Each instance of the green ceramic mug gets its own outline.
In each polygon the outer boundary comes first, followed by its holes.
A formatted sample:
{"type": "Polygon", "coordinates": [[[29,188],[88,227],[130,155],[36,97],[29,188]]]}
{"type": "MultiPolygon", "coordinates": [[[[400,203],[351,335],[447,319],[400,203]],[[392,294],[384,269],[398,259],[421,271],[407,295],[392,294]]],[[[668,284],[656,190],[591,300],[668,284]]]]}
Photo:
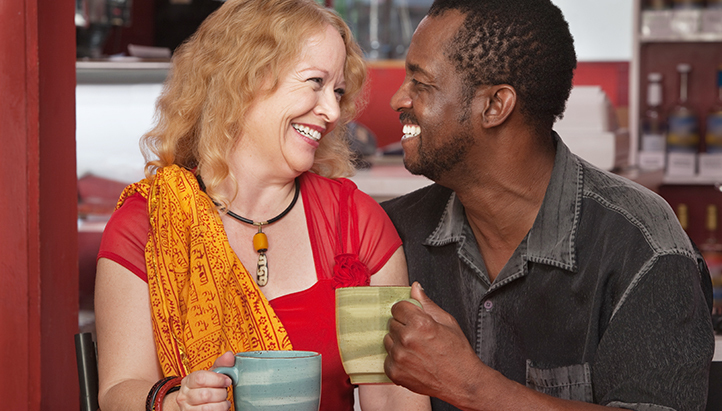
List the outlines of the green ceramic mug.
{"type": "Polygon", "coordinates": [[[410,298],[411,287],[405,286],[365,286],[363,287],[349,287],[336,289],[336,327],[339,350],[344,368],[353,384],[386,383],[392,383],[384,371],[384,363],[387,353],[383,343],[383,338],[388,332],[388,323],[391,316],[391,307],[397,302],[406,300],[420,306],[419,302],[410,298]]]}
{"type": "Polygon", "coordinates": [[[318,411],[320,405],[321,383],[321,354],[309,351],[249,351],[235,354],[235,363],[233,367],[219,367],[212,371],[227,375],[233,380],[233,397],[236,411],[318,411]]]}

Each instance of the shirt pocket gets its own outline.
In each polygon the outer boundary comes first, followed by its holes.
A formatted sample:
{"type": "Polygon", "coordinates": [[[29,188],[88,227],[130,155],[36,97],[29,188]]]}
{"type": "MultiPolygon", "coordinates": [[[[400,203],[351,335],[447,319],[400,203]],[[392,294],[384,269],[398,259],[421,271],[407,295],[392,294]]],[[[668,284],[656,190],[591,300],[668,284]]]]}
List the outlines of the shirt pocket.
{"type": "Polygon", "coordinates": [[[526,371],[526,386],[540,392],[562,399],[589,402],[593,402],[593,394],[591,378],[591,371],[588,363],[552,368],[539,368],[534,366],[530,360],[527,360],[526,371]]]}

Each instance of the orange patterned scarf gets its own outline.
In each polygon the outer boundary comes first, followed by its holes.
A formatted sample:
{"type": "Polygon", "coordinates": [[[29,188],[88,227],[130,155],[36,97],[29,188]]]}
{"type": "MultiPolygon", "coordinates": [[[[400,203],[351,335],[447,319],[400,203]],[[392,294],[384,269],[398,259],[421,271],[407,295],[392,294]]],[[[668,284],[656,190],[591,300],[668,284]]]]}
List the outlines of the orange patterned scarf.
{"type": "Polygon", "coordinates": [[[218,213],[210,198],[201,190],[193,173],[174,165],[159,169],[152,183],[144,180],[128,186],[121,195],[118,206],[129,196],[137,192],[147,199],[150,219],[150,230],[145,252],[154,333],[158,357],[165,376],[173,375],[184,376],[193,371],[210,368],[217,357],[227,351],[237,352],[257,350],[291,350],[292,346],[284,328],[265,297],[231,248],[218,213]]]}

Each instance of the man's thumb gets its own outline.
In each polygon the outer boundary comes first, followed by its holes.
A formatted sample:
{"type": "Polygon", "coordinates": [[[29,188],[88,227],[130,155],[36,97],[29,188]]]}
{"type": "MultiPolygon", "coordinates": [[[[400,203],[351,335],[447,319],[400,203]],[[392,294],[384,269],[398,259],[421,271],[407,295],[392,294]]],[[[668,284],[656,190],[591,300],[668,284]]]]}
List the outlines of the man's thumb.
{"type": "Polygon", "coordinates": [[[449,325],[457,321],[450,314],[445,311],[427,296],[421,284],[415,281],[412,285],[410,296],[414,299],[421,303],[422,309],[425,313],[429,315],[437,322],[441,324],[449,325]]]}
{"type": "Polygon", "coordinates": [[[411,291],[410,296],[421,304],[424,311],[427,311],[427,307],[436,307],[436,305],[426,294],[423,288],[420,283],[415,281],[411,287],[411,291]]]}

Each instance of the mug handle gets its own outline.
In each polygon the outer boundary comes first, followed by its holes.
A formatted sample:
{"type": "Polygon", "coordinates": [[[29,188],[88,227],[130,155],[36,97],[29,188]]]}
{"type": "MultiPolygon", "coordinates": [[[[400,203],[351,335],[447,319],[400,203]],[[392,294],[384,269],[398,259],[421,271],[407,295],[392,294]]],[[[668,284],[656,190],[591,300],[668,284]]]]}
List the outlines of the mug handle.
{"type": "Polygon", "coordinates": [[[226,375],[231,378],[232,382],[234,386],[236,385],[239,379],[238,370],[234,367],[218,367],[218,368],[211,370],[214,372],[226,375]]]}

